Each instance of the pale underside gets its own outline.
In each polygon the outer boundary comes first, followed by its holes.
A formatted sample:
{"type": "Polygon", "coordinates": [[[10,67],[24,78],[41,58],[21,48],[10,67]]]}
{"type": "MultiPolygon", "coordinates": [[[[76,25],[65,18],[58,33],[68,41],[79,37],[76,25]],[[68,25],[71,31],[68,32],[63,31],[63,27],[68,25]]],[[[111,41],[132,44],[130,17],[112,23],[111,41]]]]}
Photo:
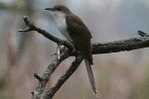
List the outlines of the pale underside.
{"type": "Polygon", "coordinates": [[[53,16],[55,22],[58,28],[58,29],[66,39],[70,42],[72,42],[71,36],[70,38],[68,31],[67,33],[67,26],[65,18],[65,14],[64,14],[60,12],[54,12],[52,16],[53,16]]]}

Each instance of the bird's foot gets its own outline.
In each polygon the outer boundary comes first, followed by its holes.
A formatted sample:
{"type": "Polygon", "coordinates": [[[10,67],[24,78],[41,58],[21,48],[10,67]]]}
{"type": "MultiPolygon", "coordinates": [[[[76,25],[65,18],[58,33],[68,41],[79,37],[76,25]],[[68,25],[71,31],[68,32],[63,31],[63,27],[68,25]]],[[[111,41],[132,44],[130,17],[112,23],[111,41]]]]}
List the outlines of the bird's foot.
{"type": "Polygon", "coordinates": [[[65,48],[64,45],[58,44],[57,49],[57,60],[60,60],[61,56],[61,54],[64,48],[65,48]]]}

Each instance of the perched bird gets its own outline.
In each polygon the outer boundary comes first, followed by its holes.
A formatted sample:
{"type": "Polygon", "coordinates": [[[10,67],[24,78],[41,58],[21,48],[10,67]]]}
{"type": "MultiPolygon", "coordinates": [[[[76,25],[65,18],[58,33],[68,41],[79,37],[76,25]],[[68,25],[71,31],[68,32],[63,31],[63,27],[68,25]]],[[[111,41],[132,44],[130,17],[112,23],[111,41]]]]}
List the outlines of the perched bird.
{"type": "Polygon", "coordinates": [[[87,72],[88,72],[89,80],[90,82],[94,93],[96,94],[96,90],[95,83],[94,75],[92,70],[91,65],[93,65],[92,48],[91,43],[91,39],[92,37],[90,32],[86,25],[83,22],[79,17],[74,14],[66,7],[62,5],[57,5],[52,8],[46,8],[44,9],[50,11],[53,18],[55,22],[56,23],[59,30],[66,38],[69,42],[73,44],[76,50],[80,52],[80,53],[84,58],[86,66],[87,72]]]}

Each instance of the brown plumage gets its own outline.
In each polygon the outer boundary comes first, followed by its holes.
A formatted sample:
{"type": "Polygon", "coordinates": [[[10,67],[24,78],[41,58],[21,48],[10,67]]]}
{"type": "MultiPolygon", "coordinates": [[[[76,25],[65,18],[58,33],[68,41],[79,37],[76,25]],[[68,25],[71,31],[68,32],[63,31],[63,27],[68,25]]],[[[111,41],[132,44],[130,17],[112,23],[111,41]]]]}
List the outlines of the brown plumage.
{"type": "Polygon", "coordinates": [[[64,13],[65,15],[66,28],[64,29],[60,29],[62,30],[66,32],[67,32],[71,39],[71,41],[75,47],[76,50],[80,52],[80,54],[84,56],[84,58],[86,65],[87,70],[90,82],[92,86],[92,88],[95,94],[96,92],[96,90],[94,77],[93,72],[91,66],[92,65],[93,65],[92,51],[91,42],[91,38],[92,38],[91,34],[86,25],[82,22],[80,18],[72,13],[67,7],[60,5],[59,5],[52,8],[47,8],[46,10],[56,11],[64,13]]]}
{"type": "Polygon", "coordinates": [[[70,36],[76,49],[76,50],[80,51],[83,56],[88,60],[91,65],[93,64],[92,54],[91,41],[92,36],[91,35],[88,29],[85,25],[80,19],[80,18],[71,13],[67,15],[66,16],[67,29],[70,36]]]}

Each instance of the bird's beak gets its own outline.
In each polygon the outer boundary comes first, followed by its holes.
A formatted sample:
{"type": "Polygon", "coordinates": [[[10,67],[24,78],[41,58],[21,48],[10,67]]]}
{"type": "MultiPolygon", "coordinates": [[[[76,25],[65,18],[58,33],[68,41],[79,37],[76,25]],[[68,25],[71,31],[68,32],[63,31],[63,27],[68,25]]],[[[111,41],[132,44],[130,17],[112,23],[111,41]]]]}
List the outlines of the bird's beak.
{"type": "Polygon", "coordinates": [[[44,10],[52,11],[56,10],[53,8],[45,8],[44,10]]]}

